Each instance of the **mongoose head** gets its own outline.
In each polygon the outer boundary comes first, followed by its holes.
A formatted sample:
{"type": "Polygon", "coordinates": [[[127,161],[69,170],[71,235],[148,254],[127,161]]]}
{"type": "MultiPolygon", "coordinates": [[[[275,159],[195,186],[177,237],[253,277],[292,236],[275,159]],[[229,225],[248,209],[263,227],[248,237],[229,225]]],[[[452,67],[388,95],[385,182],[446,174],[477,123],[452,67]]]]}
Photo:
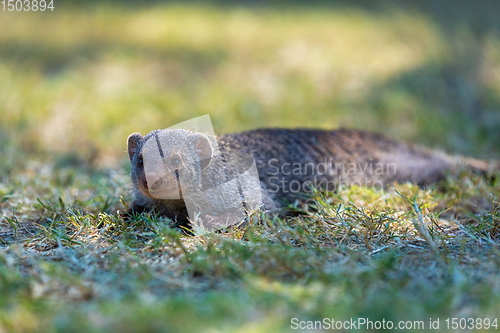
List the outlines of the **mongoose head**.
{"type": "Polygon", "coordinates": [[[213,154],[212,145],[207,135],[178,129],[167,129],[154,131],[143,137],[140,133],[132,133],[127,140],[129,157],[132,165],[131,176],[135,189],[145,196],[155,199],[178,199],[193,191],[197,191],[201,186],[202,172],[210,164],[213,154]]]}

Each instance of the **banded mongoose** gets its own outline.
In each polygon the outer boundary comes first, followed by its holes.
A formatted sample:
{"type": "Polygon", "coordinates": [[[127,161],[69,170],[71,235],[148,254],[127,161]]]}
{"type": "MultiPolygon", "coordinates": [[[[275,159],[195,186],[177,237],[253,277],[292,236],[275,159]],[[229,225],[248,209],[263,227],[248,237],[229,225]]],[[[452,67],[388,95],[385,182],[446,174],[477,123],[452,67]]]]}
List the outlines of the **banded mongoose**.
{"type": "MultiPolygon", "coordinates": [[[[471,158],[450,156],[444,153],[398,142],[381,135],[365,131],[346,129],[330,130],[308,129],[260,129],[210,138],[204,134],[178,129],[155,130],[145,136],[138,133],[131,134],[128,138],[128,153],[132,165],[131,176],[133,187],[133,201],[129,214],[135,212],[152,211],[172,219],[183,225],[189,225],[186,204],[181,192],[180,197],[162,198],[153,197],[150,192],[150,187],[156,185],[147,183],[144,167],[143,148],[148,141],[157,138],[159,133],[168,139],[168,143],[161,154],[172,172],[161,179],[167,190],[178,193],[179,177],[183,177],[185,185],[195,192],[199,186],[203,175],[205,179],[217,179],[222,177],[225,167],[221,161],[214,158],[212,148],[214,141],[218,144],[220,151],[224,154],[239,152],[250,154],[255,160],[261,189],[263,210],[287,215],[286,207],[314,187],[335,191],[341,186],[349,186],[355,184],[380,187],[396,182],[410,182],[422,185],[433,183],[443,179],[448,172],[461,168],[465,168],[484,173],[499,168],[498,164],[471,158]]],[[[218,195],[207,200],[215,207],[220,199],[218,195]]]]}

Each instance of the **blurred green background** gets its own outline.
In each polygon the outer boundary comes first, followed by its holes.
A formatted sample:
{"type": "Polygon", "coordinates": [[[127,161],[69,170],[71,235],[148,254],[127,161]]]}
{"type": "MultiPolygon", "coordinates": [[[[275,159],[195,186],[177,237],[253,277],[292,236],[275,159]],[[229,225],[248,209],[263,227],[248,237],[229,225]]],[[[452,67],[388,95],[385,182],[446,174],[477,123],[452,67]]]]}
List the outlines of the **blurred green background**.
{"type": "Polygon", "coordinates": [[[136,224],[124,221],[115,213],[126,210],[131,201],[125,140],[131,132],[147,132],[209,113],[218,134],[263,127],[351,127],[373,130],[398,139],[461,154],[500,160],[500,2],[483,0],[315,1],[101,1],[54,0],[54,12],[3,12],[0,2],[0,332],[103,332],[170,331],[255,332],[290,331],[290,319],[355,318],[407,320],[454,317],[491,318],[500,313],[498,230],[500,218],[498,181],[464,173],[428,190],[405,184],[381,194],[368,188],[352,188],[310,204],[311,214],[259,224],[250,238],[243,235],[182,237],[154,216],[140,216],[136,224]],[[416,204],[427,220],[437,224],[427,227],[447,258],[445,266],[412,227],[416,204]],[[414,207],[397,193],[414,198],[414,207]],[[459,229],[446,229],[456,220],[459,229]]]}
{"type": "Polygon", "coordinates": [[[4,155],[19,152],[53,154],[72,154],[96,166],[115,166],[126,158],[125,141],[130,132],[147,132],[207,113],[211,115],[216,132],[225,133],[261,127],[310,127],[333,128],[342,126],[369,129],[400,139],[463,154],[492,158],[500,158],[500,3],[495,1],[411,1],[347,1],[225,1],[170,2],[160,1],[54,1],[54,12],[0,12],[0,138],[4,155]]]}

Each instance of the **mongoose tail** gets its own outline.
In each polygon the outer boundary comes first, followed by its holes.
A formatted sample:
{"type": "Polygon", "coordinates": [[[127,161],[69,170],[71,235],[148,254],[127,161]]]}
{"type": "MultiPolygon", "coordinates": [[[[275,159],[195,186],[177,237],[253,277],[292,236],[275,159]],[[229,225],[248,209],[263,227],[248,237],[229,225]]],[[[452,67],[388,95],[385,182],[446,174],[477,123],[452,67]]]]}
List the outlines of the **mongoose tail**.
{"type": "Polygon", "coordinates": [[[487,174],[500,171],[500,163],[497,161],[491,161],[472,158],[464,158],[464,162],[467,168],[468,168],[476,172],[483,174],[487,174]]]}
{"type": "Polygon", "coordinates": [[[455,173],[464,170],[470,170],[478,174],[487,175],[493,172],[500,171],[500,164],[496,161],[490,161],[461,156],[454,156],[438,151],[426,149],[421,147],[402,145],[399,150],[386,152],[384,158],[387,163],[394,163],[397,171],[392,178],[388,177],[385,181],[403,182],[408,181],[416,183],[420,185],[428,185],[443,180],[448,172],[455,173]]]}

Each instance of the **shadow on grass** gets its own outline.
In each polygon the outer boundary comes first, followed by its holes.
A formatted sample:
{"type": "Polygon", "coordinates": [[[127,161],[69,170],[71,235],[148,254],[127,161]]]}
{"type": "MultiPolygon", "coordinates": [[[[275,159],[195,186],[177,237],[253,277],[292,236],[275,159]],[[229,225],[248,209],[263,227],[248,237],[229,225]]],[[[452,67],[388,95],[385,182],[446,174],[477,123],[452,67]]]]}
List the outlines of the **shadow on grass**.
{"type": "Polygon", "coordinates": [[[484,18],[482,26],[474,14],[467,19],[467,28],[461,27],[460,18],[466,19],[468,15],[460,16],[461,9],[453,11],[450,7],[450,15],[455,18],[446,23],[444,18],[435,15],[435,22],[441,25],[442,40],[446,43],[447,56],[442,59],[429,60],[421,66],[399,74],[375,86],[365,104],[371,105],[381,113],[393,112],[383,119],[395,118],[402,108],[411,112],[402,112],[413,121],[419,130],[418,136],[427,144],[445,141],[443,145],[461,153],[472,155],[482,155],[486,157],[500,157],[500,133],[498,129],[500,125],[500,99],[498,93],[488,82],[496,69],[494,64],[488,62],[486,51],[490,36],[496,32],[495,20],[488,19],[488,11],[483,7],[484,18]],[[416,105],[397,105],[400,96],[403,101],[414,101],[416,105]]]}
{"type": "Polygon", "coordinates": [[[33,66],[41,69],[42,73],[48,76],[60,74],[71,67],[83,62],[93,62],[107,53],[116,53],[124,57],[145,57],[153,60],[167,62],[181,62],[192,71],[201,72],[212,69],[226,60],[227,56],[225,49],[216,46],[200,50],[181,46],[159,45],[155,47],[148,47],[115,43],[109,41],[103,42],[86,41],[72,45],[51,45],[42,43],[36,44],[30,42],[10,41],[0,42],[0,58],[9,63],[21,64],[25,67],[33,66]]]}
{"type": "Polygon", "coordinates": [[[489,158],[498,158],[500,154],[500,133],[498,129],[500,125],[500,99],[497,94],[475,77],[480,68],[473,69],[470,74],[465,77],[463,71],[458,71],[455,66],[463,66],[463,63],[445,64],[427,63],[422,66],[400,74],[376,85],[365,99],[356,103],[369,106],[377,117],[371,120],[379,123],[375,127],[392,127],[388,131],[397,136],[404,136],[427,145],[436,145],[442,148],[446,148],[453,152],[489,158]],[[417,131],[408,135],[405,131],[405,123],[410,123],[417,131]]]}

